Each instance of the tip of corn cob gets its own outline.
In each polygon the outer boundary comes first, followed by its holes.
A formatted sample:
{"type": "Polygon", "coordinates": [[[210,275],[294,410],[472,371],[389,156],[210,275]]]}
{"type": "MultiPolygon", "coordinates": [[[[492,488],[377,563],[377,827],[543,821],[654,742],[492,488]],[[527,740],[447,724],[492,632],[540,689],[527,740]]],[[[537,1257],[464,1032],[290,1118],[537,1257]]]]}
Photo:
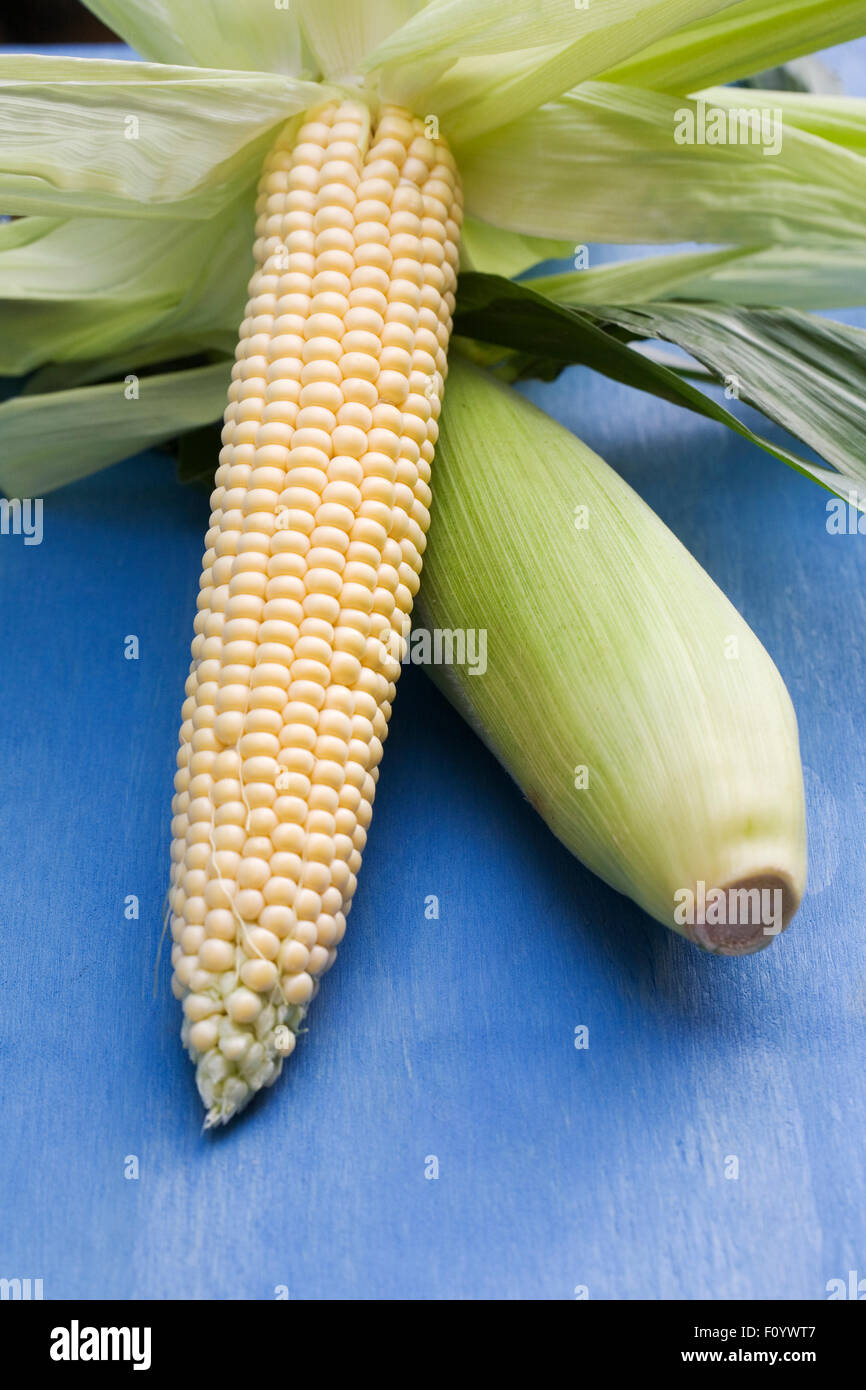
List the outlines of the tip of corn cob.
{"type": "Polygon", "coordinates": [[[281,1073],[283,1061],[293,1052],[306,1009],[298,1005],[277,1005],[270,1003],[263,1007],[254,1023],[239,1024],[226,1017],[221,1021],[219,1036],[204,1053],[195,1046],[188,1019],[184,1023],[182,1033],[184,1045],[196,1066],[196,1083],[207,1113],[202,1127],[207,1130],[226,1124],[247,1105],[258,1091],[273,1084],[281,1073]]]}

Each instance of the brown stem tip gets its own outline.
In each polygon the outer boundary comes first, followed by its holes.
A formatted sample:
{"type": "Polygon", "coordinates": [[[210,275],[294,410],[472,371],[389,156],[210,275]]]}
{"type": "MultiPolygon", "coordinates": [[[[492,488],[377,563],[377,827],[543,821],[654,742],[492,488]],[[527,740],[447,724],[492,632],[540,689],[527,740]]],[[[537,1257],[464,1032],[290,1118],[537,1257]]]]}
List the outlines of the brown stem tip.
{"type": "Polygon", "coordinates": [[[770,871],[734,880],[715,892],[707,890],[705,894],[698,894],[699,911],[694,923],[686,926],[688,938],[712,953],[729,956],[747,955],[764,949],[786,928],[799,907],[800,893],[790,877],[781,872],[770,871]]]}

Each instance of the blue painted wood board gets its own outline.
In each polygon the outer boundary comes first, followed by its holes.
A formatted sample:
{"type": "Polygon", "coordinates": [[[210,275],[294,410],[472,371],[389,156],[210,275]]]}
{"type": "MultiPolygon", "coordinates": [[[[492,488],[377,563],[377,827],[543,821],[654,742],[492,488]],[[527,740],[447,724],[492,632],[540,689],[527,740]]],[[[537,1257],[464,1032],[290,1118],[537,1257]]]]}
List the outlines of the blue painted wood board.
{"type": "Polygon", "coordinates": [[[207,501],[176,484],[168,457],[150,452],[46,498],[43,545],[0,536],[0,999],[0,1276],[43,1278],[46,1298],[269,1299],[285,1284],[293,1298],[568,1299],[583,1285],[592,1298],[824,1298],[827,1280],[866,1270],[864,1103],[866,741],[864,737],[866,537],[828,535],[823,491],[714,425],[577,369],[529,393],[619,468],[704,564],[763,639],[787,682],[800,718],[812,847],[811,886],[795,926],[765,954],[744,960],[710,959],[652,922],[573,860],[418,668],[402,678],[367,853],[347,938],[281,1081],[225,1132],[204,1136],[191,1067],[178,1042],[179,1008],[169,993],[166,949],[153,990],[168,864],[168,807],[207,501]],[[140,637],[140,660],[124,660],[126,635],[140,637]],[[140,920],[124,920],[126,895],[140,898],[140,920]],[[440,920],[424,918],[427,894],[439,896],[440,920]],[[575,1026],[589,1028],[589,1049],[574,1048],[575,1026]],[[127,1156],[137,1155],[140,1177],[124,1178],[127,1156]]]}

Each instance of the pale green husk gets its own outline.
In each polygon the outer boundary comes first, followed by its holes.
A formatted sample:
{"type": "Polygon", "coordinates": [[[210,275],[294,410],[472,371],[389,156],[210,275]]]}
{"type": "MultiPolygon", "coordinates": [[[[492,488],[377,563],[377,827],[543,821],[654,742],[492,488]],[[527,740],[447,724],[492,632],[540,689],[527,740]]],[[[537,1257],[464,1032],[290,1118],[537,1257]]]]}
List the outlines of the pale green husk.
{"type": "Polygon", "coordinates": [[[584,8],[563,0],[295,0],[285,9],[268,0],[89,0],[92,8],[149,61],[133,63],[29,54],[0,56],[0,213],[34,217],[35,227],[0,229],[0,291],[8,330],[0,347],[0,372],[17,376],[45,363],[117,356],[116,374],[200,350],[231,351],[250,267],[254,189],[264,151],[285,118],[345,89],[408,103],[439,121],[461,167],[467,214],[466,265],[509,275],[588,240],[676,242],[686,238],[768,249],[703,286],[705,297],[743,292],[751,301],[806,306],[845,302],[856,292],[866,180],[866,102],[775,93],[704,94],[715,104],[732,101],[784,109],[785,139],[772,161],[759,146],[672,145],[675,116],[706,83],[749,74],[803,51],[866,31],[863,6],[818,0],[596,0],[584,8]]]}
{"type": "Polygon", "coordinates": [[[417,623],[432,630],[487,630],[487,670],[477,676],[456,665],[432,667],[434,678],[498,757],[557,836],[594,872],[668,926],[723,954],[739,954],[769,945],[772,935],[674,921],[675,893],[764,882],[782,890],[786,923],[802,898],[806,874],[805,814],[796,720],[788,693],[771,659],[736,610],[670,531],[614,471],[560,425],[479,369],[457,360],[448,380],[448,408],[437,450],[436,500],[417,623]],[[577,509],[586,507],[588,526],[579,530],[577,509]]]}

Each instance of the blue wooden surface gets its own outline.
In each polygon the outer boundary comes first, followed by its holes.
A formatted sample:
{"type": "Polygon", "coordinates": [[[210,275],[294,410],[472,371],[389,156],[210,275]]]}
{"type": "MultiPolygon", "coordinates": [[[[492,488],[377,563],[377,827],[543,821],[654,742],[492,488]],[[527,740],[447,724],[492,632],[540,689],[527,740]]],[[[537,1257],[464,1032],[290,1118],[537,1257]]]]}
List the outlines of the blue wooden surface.
{"type": "Polygon", "coordinates": [[[579,1284],[594,1298],[824,1297],[827,1280],[866,1274],[864,1025],[866,1021],[864,651],[866,537],[827,535],[824,492],[711,424],[577,370],[530,393],[619,468],[701,560],[761,636],[787,680],[800,720],[810,810],[812,884],[796,924],[767,953],[741,961],[705,958],[587,874],[552,837],[506,776],[416,668],[404,673],[348,938],[280,1083],[227,1131],[204,1137],[191,1068],[181,1049],[164,951],[156,999],[152,987],[168,861],[168,812],[177,725],[207,507],[203,496],[177,486],[165,455],[148,454],[46,498],[43,545],[0,536],[0,916],[3,932],[0,1026],[0,1276],[43,1278],[46,1297],[271,1298],[285,1284],[293,1298],[572,1298],[579,1284]],[[125,635],[139,635],[140,660],[124,660],[125,635]],[[140,921],[124,920],[126,895],[141,899],[140,921]],[[439,895],[441,919],[425,920],[427,894],[439,895]],[[589,1049],[575,1050],[574,1031],[588,1026],[589,1049]],[[138,1180],[123,1176],[128,1155],[140,1162],[138,1180]],[[439,1179],[424,1178],[435,1154],[439,1179]]]}

